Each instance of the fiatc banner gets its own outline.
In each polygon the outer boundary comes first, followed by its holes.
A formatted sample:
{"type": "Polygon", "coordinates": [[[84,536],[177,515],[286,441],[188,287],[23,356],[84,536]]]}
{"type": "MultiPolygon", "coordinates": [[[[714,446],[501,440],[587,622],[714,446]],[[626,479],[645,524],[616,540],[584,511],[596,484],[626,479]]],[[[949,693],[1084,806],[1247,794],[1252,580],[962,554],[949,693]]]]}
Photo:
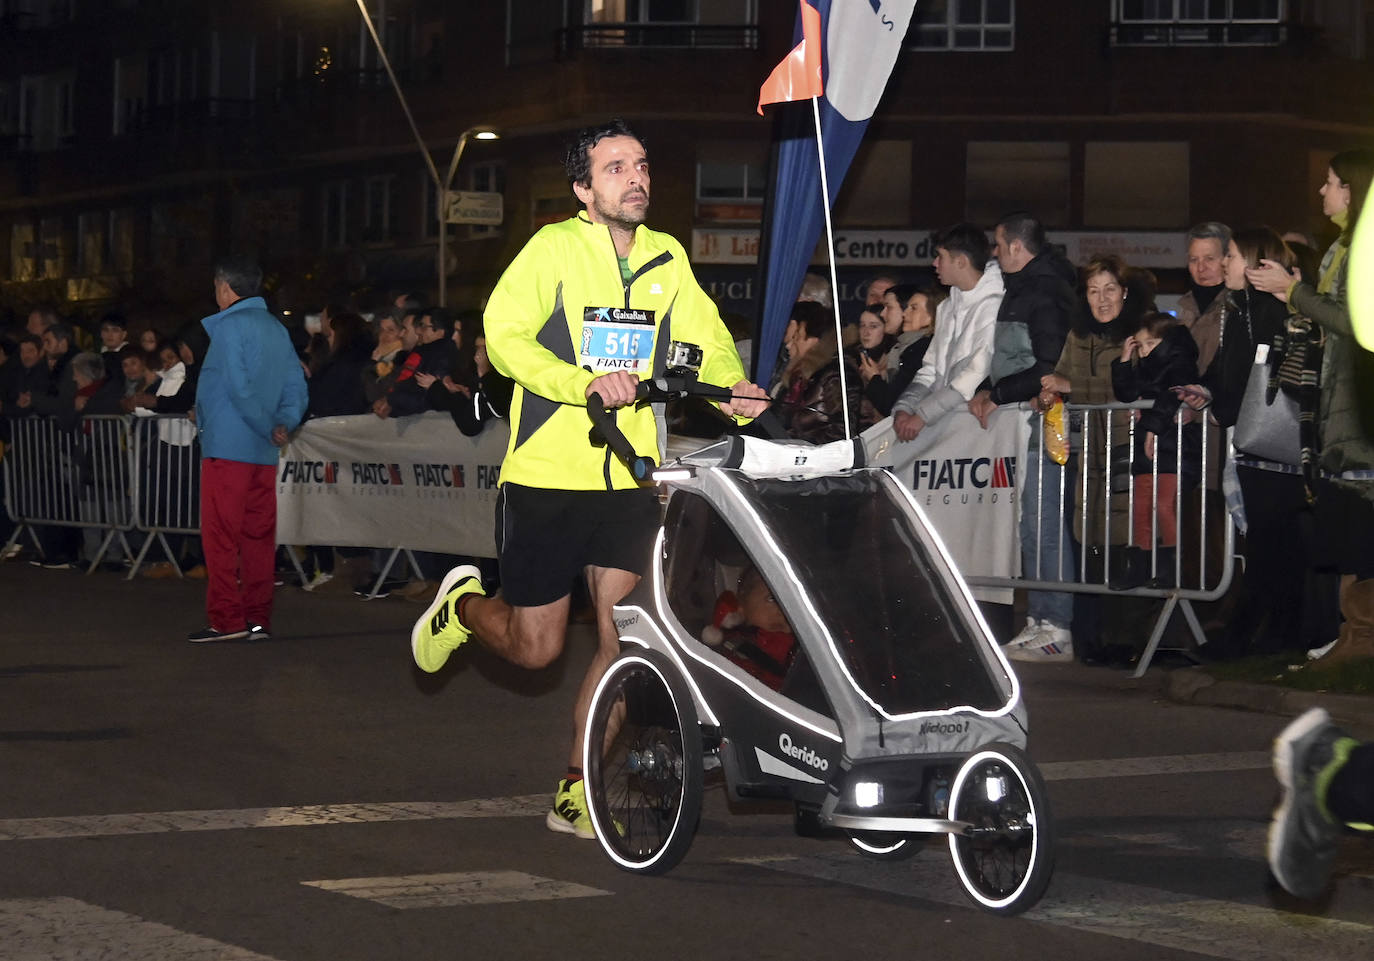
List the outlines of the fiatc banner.
{"type": "MultiPolygon", "coordinates": [[[[915,492],[916,500],[944,542],[960,573],[965,576],[1012,578],[1020,571],[1018,512],[1020,472],[1030,435],[1030,414],[1013,406],[994,411],[985,430],[968,410],[954,410],[927,427],[912,442],[899,442],[893,433],[889,417],[861,435],[871,464],[888,468],[915,492]]],[[[1009,604],[1010,592],[978,588],[973,592],[981,599],[1009,604]]]]}
{"type": "Polygon", "coordinates": [[[509,437],[506,421],[492,421],[478,437],[464,437],[447,414],[432,412],[409,417],[385,420],[369,415],[317,419],[307,422],[286,447],[277,465],[278,544],[391,547],[494,558],[494,509],[500,470],[509,437]]]}

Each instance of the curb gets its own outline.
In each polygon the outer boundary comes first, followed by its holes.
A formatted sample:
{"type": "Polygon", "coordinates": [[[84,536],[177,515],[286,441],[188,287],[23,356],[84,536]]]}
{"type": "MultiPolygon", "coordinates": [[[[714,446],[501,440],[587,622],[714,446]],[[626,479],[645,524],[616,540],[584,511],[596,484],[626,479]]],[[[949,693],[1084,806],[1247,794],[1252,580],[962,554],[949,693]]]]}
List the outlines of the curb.
{"type": "Polygon", "coordinates": [[[1313,707],[1323,707],[1339,722],[1374,733],[1374,697],[1337,694],[1300,690],[1264,684],[1233,681],[1220,681],[1205,672],[1189,670],[1176,670],[1168,673],[1161,690],[1171,701],[1199,706],[1216,706],[1294,717],[1313,707]]]}

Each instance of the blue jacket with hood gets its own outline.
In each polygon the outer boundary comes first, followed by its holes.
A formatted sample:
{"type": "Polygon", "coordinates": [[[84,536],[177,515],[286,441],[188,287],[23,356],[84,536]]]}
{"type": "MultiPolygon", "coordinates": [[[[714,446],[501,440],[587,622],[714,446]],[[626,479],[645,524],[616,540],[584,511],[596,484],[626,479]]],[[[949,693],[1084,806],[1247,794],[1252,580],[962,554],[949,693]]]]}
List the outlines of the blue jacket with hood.
{"type": "Polygon", "coordinates": [[[279,452],[270,435],[277,424],[293,430],[303,419],[308,400],[306,381],[286,328],[267,308],[261,296],[243,298],[200,322],[212,340],[202,366],[196,394],[196,418],[203,456],[263,465],[276,465],[279,452]]]}

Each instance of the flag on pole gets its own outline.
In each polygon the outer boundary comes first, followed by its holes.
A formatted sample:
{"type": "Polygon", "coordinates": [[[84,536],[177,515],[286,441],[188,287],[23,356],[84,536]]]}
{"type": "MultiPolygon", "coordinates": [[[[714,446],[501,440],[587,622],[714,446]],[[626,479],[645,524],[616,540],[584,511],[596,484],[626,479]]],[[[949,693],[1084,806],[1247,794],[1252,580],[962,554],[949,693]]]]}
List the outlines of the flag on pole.
{"type": "Polygon", "coordinates": [[[764,226],[764,260],[760,263],[763,301],[755,353],[756,380],[768,383],[794,301],[824,224],[816,137],[821,137],[828,181],[827,203],[832,205],[901,50],[917,0],[800,0],[792,50],[760,90],[759,105],[817,97],[821,129],[817,131],[809,115],[784,118],[768,201],[770,216],[764,226]],[[805,66],[812,56],[818,56],[821,76],[810,87],[805,66]],[[791,84],[778,78],[785,73],[791,84]]]}
{"type": "Polygon", "coordinates": [[[799,3],[798,26],[803,38],[773,71],[761,87],[757,113],[763,116],[763,105],[801,100],[822,96],[823,90],[821,55],[821,19],[819,11],[810,3],[803,0],[799,3]]]}

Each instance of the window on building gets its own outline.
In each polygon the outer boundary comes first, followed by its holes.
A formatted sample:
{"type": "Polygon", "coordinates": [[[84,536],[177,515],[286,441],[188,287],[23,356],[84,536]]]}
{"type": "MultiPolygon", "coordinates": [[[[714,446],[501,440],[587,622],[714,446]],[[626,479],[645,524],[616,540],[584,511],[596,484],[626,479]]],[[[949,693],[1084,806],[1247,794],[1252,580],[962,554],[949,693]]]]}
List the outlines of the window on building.
{"type": "Polygon", "coordinates": [[[1014,49],[1014,0],[922,0],[916,7],[912,17],[912,27],[908,36],[915,48],[930,49],[1003,51],[1014,49]]]}
{"type": "Polygon", "coordinates": [[[1066,225],[1071,222],[1070,199],[1071,170],[1068,142],[1030,142],[974,141],[967,144],[965,187],[965,216],[970,222],[988,224],[1015,210],[1027,210],[1047,225],[1066,225]]]}
{"type": "Polygon", "coordinates": [[[30,221],[12,223],[10,242],[10,279],[15,282],[27,282],[36,279],[36,257],[34,228],[30,221]]]}
{"type": "Polygon", "coordinates": [[[389,243],[395,239],[393,224],[393,212],[396,206],[397,178],[393,175],[368,177],[364,182],[363,241],[372,244],[389,243]]]}
{"type": "Polygon", "coordinates": [[[346,181],[334,181],[323,185],[322,202],[323,245],[327,248],[336,248],[345,246],[349,243],[348,224],[348,185],[346,181]]]}
{"type": "Polygon", "coordinates": [[[1084,227],[1121,228],[1179,229],[1188,226],[1190,187],[1188,142],[1089,142],[1085,144],[1084,167],[1084,227]]]}
{"type": "Polygon", "coordinates": [[[79,276],[94,276],[105,272],[108,251],[109,231],[109,220],[106,211],[79,213],[77,220],[77,236],[75,273],[79,276]]]}
{"type": "Polygon", "coordinates": [[[218,30],[211,33],[210,54],[210,111],[213,116],[247,119],[252,116],[252,103],[256,96],[256,36],[246,31],[218,30]]]}
{"type": "Polygon", "coordinates": [[[70,70],[54,74],[25,76],[20,79],[18,129],[24,147],[35,151],[52,150],[67,145],[75,133],[74,119],[75,109],[73,97],[75,75],[70,70]]]}
{"type": "Polygon", "coordinates": [[[1286,38],[1287,0],[1113,0],[1111,40],[1117,46],[1271,46],[1283,43],[1286,38]]]}
{"type": "Polygon", "coordinates": [[[66,245],[64,244],[63,225],[60,217],[45,217],[40,222],[40,233],[38,247],[37,277],[41,279],[60,280],[66,277],[66,245]]]}
{"type": "Polygon", "coordinates": [[[15,93],[17,88],[11,83],[0,81],[0,138],[10,137],[16,134],[18,130],[17,116],[18,112],[15,93]]]}
{"type": "Polygon", "coordinates": [[[139,128],[143,123],[148,88],[147,61],[142,55],[115,58],[113,68],[113,114],[112,135],[122,136],[139,128]]]}
{"type": "Polygon", "coordinates": [[[763,162],[702,161],[697,164],[697,187],[696,191],[697,219],[704,221],[743,221],[758,222],[761,218],[763,199],[766,192],[766,166],[763,162]]]}
{"type": "Polygon", "coordinates": [[[753,49],[757,47],[757,0],[584,0],[583,25],[580,30],[580,45],[585,47],[624,46],[716,47],[753,49]]]}

